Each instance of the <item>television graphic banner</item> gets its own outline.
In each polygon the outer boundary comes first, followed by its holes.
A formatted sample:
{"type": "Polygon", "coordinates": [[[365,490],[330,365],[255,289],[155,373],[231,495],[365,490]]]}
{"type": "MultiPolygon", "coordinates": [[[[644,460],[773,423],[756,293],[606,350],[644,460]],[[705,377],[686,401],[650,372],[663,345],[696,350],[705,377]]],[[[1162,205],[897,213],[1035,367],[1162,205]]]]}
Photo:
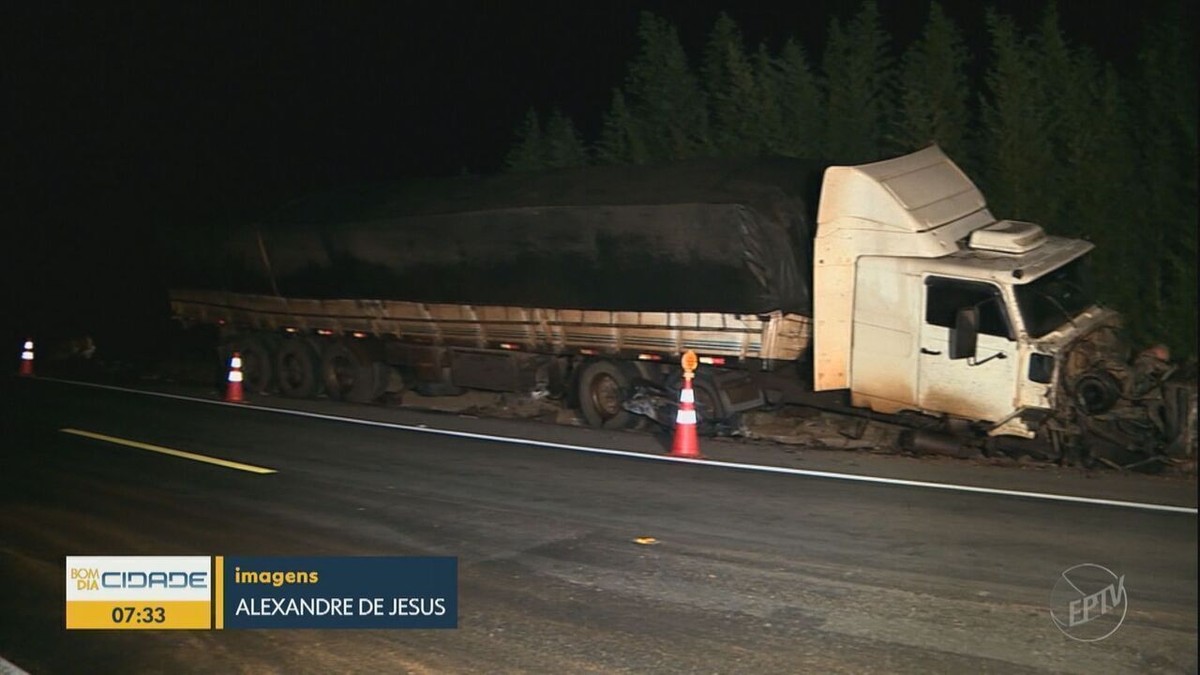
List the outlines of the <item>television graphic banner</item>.
{"type": "Polygon", "coordinates": [[[457,557],[360,557],[140,556],[66,556],[66,629],[285,629],[289,628],[418,629],[458,628],[457,557]]]}

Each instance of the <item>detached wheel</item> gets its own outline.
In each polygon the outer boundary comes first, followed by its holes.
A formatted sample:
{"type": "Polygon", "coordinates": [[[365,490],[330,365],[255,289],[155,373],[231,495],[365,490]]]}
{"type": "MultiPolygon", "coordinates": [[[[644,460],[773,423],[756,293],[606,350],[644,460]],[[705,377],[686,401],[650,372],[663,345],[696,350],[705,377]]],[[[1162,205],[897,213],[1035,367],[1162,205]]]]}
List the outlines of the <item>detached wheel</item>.
{"type": "Polygon", "coordinates": [[[388,383],[388,367],[384,364],[376,361],[364,345],[352,342],[330,342],[323,348],[320,367],[321,379],[330,398],[359,403],[373,402],[385,393],[388,383]]]}
{"type": "Polygon", "coordinates": [[[294,398],[310,398],[317,394],[322,386],[320,371],[320,360],[315,350],[305,339],[293,338],[284,341],[276,353],[275,365],[279,390],[283,395],[294,398]]]}
{"type": "Polygon", "coordinates": [[[258,335],[241,335],[232,338],[226,342],[223,350],[223,369],[226,375],[230,367],[229,359],[235,352],[239,354],[242,360],[243,386],[246,392],[259,394],[269,392],[272,386],[274,376],[273,359],[268,340],[258,335]]]}
{"type": "Polygon", "coordinates": [[[1121,388],[1115,377],[1107,371],[1093,371],[1081,375],[1074,381],[1073,386],[1075,400],[1078,406],[1088,414],[1097,415],[1107,412],[1115,406],[1121,395],[1121,388]]]}
{"type": "Polygon", "coordinates": [[[623,429],[631,426],[636,416],[624,409],[623,404],[629,395],[632,378],[624,369],[608,361],[597,361],[587,365],[581,373],[578,383],[578,397],[582,413],[589,426],[608,429],[623,429]]]}

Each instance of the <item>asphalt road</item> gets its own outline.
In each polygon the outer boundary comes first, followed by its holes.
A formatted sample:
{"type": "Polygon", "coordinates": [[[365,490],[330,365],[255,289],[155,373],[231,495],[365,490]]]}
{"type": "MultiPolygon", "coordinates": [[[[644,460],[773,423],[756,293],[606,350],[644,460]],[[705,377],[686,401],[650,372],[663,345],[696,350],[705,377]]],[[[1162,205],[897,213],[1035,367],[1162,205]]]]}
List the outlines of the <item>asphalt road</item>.
{"type": "MultiPolygon", "coordinates": [[[[43,381],[5,379],[0,474],[0,656],[31,673],[351,672],[479,673],[698,672],[706,673],[893,672],[1197,672],[1197,536],[1195,515],[649,461],[242,409],[43,381]],[[450,555],[459,557],[459,629],[437,631],[65,631],[64,626],[64,555],[450,555]],[[1050,619],[1051,596],[1063,570],[1082,563],[1100,564],[1125,577],[1127,612],[1119,628],[1104,641],[1080,642],[1066,637],[1050,619]],[[257,475],[62,433],[68,427],[274,468],[276,474],[257,475]]],[[[570,442],[597,445],[605,435],[569,428],[570,442]]],[[[446,417],[445,422],[490,432],[494,422],[446,417]]]]}

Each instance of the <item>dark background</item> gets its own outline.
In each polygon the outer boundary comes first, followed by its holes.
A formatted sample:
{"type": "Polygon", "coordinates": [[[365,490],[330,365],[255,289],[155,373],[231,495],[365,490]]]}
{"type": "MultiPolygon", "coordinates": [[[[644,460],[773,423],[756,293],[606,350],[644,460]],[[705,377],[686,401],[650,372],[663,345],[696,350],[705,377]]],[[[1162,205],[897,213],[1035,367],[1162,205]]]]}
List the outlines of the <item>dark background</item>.
{"type": "MultiPolygon", "coordinates": [[[[400,177],[498,171],[526,109],[559,106],[590,140],[639,45],[636,33],[639,11],[650,10],[677,26],[693,64],[722,8],[735,20],[751,48],[764,40],[775,49],[789,36],[796,36],[818,63],[830,18],[850,18],[860,3],[819,0],[806,2],[638,2],[244,3],[10,3],[3,17],[5,248],[4,337],[12,342],[29,333],[56,337],[91,332],[103,346],[154,349],[153,330],[167,320],[162,268],[152,242],[181,225],[249,220],[287,198],[320,188],[400,177]]],[[[1165,2],[1070,3],[1059,6],[1064,33],[1118,64],[1132,61],[1143,19],[1165,2]]],[[[897,50],[915,38],[928,16],[928,1],[906,0],[879,4],[897,50]]],[[[975,46],[985,44],[982,3],[949,0],[942,4],[975,46]]],[[[993,5],[1025,26],[1033,25],[1043,10],[1042,2],[1001,2],[993,5]]]]}

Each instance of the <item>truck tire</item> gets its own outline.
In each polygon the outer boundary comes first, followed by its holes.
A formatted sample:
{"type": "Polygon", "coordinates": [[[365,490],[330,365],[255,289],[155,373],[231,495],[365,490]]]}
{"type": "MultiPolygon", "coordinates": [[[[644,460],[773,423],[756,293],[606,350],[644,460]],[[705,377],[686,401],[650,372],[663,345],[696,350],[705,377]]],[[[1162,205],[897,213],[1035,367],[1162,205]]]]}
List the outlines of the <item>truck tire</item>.
{"type": "Polygon", "coordinates": [[[383,396],[388,386],[388,366],[374,359],[367,348],[356,342],[333,341],[326,344],[322,351],[320,371],[326,392],[331,399],[360,403],[372,402],[383,396]]]}
{"type": "Polygon", "coordinates": [[[628,429],[634,422],[637,416],[624,409],[623,404],[629,395],[632,378],[629,372],[617,364],[607,361],[594,361],[584,368],[578,380],[578,398],[581,411],[589,426],[608,429],[628,429]]]}
{"type": "Polygon", "coordinates": [[[243,384],[244,390],[248,393],[260,394],[269,392],[274,384],[274,360],[270,346],[271,342],[264,336],[250,334],[234,335],[227,340],[222,350],[223,367],[227,374],[229,367],[229,359],[235,352],[239,354],[242,360],[243,384]]]}
{"type": "Polygon", "coordinates": [[[709,379],[705,377],[696,377],[693,384],[698,425],[697,430],[702,435],[710,436],[716,433],[718,424],[726,418],[727,414],[725,410],[716,385],[709,379]]]}
{"type": "Polygon", "coordinates": [[[320,360],[315,350],[306,340],[299,338],[291,338],[283,341],[276,353],[275,366],[278,389],[283,395],[294,398],[309,398],[315,396],[322,387],[323,383],[320,374],[320,360]]]}

